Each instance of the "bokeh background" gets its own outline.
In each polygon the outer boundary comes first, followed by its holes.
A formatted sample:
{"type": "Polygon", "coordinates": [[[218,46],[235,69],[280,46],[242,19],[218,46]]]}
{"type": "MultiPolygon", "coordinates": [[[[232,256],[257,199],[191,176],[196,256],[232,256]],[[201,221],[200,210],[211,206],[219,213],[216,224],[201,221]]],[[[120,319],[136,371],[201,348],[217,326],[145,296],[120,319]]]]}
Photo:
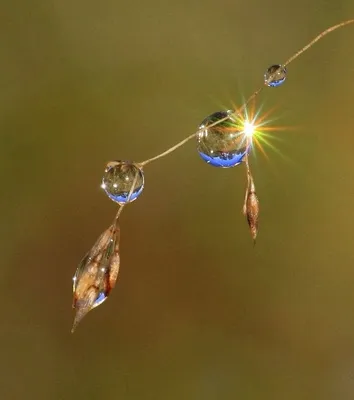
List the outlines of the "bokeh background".
{"type": "Polygon", "coordinates": [[[118,283],[107,302],[86,317],[73,336],[70,331],[73,318],[71,280],[78,262],[112,220],[116,208],[99,187],[106,161],[117,159],[143,160],[155,155],[192,133],[208,114],[240,103],[261,85],[264,70],[271,64],[281,63],[325,28],[354,16],[354,3],[350,0],[247,1],[211,0],[150,1],[74,0],[5,0],[1,2],[0,47],[0,169],[1,179],[0,238],[1,260],[0,379],[1,399],[229,400],[354,399],[354,252],[353,237],[354,161],[353,156],[354,26],[348,26],[328,36],[290,66],[287,81],[281,88],[265,90],[256,102],[265,112],[274,108],[272,125],[291,127],[277,132],[266,150],[268,160],[259,153],[251,162],[261,204],[260,234],[254,249],[241,211],[245,184],[244,167],[222,170],[205,165],[198,155],[194,142],[145,168],[146,185],[142,196],[124,211],[121,218],[121,270],[118,283]]]}

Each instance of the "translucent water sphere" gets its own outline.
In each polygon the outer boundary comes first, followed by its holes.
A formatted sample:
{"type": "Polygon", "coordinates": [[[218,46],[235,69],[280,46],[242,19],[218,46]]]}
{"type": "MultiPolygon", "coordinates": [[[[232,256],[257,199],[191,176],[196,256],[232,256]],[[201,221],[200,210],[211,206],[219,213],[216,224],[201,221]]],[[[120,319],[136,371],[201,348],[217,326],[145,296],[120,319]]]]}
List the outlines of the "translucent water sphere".
{"type": "Polygon", "coordinates": [[[128,203],[134,201],[141,193],[144,187],[144,177],[142,169],[137,166],[136,164],[124,161],[114,161],[108,163],[105,170],[101,186],[111,200],[120,204],[128,203]],[[134,188],[132,188],[134,184],[134,188]]]}
{"type": "Polygon", "coordinates": [[[279,86],[285,81],[287,72],[286,68],[280,65],[271,65],[273,66],[269,67],[264,75],[264,81],[267,86],[271,87],[275,87],[279,86]]]}
{"type": "Polygon", "coordinates": [[[251,141],[245,133],[241,122],[233,116],[233,111],[221,111],[213,114],[204,119],[199,127],[199,131],[197,135],[197,149],[202,159],[212,166],[226,168],[233,167],[241,163],[244,157],[249,150],[251,145],[251,141]],[[222,119],[226,119],[224,121],[210,127],[209,126],[222,119]]]}

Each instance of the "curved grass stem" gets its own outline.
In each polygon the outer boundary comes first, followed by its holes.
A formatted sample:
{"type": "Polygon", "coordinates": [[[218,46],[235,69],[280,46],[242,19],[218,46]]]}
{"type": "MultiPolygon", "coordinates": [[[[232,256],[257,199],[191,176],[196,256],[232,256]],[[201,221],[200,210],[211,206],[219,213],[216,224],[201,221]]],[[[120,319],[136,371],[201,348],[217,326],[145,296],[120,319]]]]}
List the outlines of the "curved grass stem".
{"type": "MultiPolygon", "coordinates": [[[[340,28],[350,24],[354,23],[354,19],[350,19],[342,22],[331,27],[322,32],[318,35],[310,42],[305,46],[298,51],[287,60],[283,65],[284,67],[288,65],[310,48],[318,41],[328,34],[340,28]]],[[[165,151],[151,158],[137,164],[141,167],[143,167],[150,163],[166,156],[181,147],[189,141],[199,133],[199,129],[198,131],[192,134],[175,145],[171,147],[165,151]]],[[[256,90],[240,108],[232,111],[236,116],[246,108],[250,101],[254,100],[261,92],[265,86],[261,86],[260,88],[256,90]]],[[[226,120],[228,116],[217,121],[212,124],[208,125],[209,128],[218,124],[226,120]]],[[[270,80],[272,77],[270,75],[270,80]]]]}

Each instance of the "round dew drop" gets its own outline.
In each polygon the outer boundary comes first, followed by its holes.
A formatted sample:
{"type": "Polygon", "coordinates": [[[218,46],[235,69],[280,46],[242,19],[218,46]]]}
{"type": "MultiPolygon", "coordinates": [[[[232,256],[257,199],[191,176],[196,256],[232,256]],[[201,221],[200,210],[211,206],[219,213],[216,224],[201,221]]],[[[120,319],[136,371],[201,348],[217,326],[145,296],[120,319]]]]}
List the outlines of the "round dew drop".
{"type": "Polygon", "coordinates": [[[281,65],[271,65],[273,66],[269,67],[264,75],[264,84],[270,87],[275,87],[279,86],[284,82],[286,78],[287,72],[286,68],[281,65]]]}
{"type": "Polygon", "coordinates": [[[197,149],[202,159],[207,163],[216,167],[229,168],[239,165],[251,147],[251,142],[245,133],[241,122],[233,116],[233,111],[219,111],[205,118],[199,127],[199,131],[197,135],[197,149]],[[225,118],[225,120],[210,127],[209,126],[225,118]]]}
{"type": "Polygon", "coordinates": [[[107,164],[103,177],[101,186],[110,199],[119,204],[129,203],[135,200],[141,193],[144,187],[144,175],[142,169],[133,163],[124,161],[112,161],[107,164]],[[134,184],[134,188],[132,188],[134,184]]]}

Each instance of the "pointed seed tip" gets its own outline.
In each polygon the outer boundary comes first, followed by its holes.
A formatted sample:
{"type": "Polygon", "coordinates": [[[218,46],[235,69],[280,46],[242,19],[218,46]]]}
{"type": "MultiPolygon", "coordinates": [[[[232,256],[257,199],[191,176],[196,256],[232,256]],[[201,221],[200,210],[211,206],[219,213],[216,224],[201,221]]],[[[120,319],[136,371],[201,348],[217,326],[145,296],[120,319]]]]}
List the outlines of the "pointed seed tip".
{"type": "Polygon", "coordinates": [[[71,334],[73,334],[75,331],[79,322],[79,320],[75,317],[71,330],[71,334]]]}
{"type": "Polygon", "coordinates": [[[85,316],[85,315],[91,310],[85,307],[83,308],[77,308],[77,311],[75,315],[73,325],[71,331],[73,334],[79,324],[85,316]]]}
{"type": "Polygon", "coordinates": [[[78,321],[74,320],[74,322],[70,332],[72,333],[70,334],[74,334],[76,332],[78,325],[78,323],[81,321],[78,321]]]}

